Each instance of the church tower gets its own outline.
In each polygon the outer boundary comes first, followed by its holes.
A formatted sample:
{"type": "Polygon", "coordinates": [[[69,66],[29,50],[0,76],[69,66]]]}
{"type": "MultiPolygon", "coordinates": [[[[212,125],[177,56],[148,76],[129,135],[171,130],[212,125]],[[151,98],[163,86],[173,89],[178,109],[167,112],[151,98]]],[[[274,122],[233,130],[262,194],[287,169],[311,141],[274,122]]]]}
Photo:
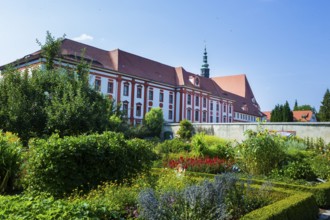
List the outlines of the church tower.
{"type": "Polygon", "coordinates": [[[208,78],[209,78],[209,71],[210,73],[209,64],[207,62],[207,53],[206,48],[205,46],[203,60],[203,64],[201,70],[201,76],[208,78]]]}

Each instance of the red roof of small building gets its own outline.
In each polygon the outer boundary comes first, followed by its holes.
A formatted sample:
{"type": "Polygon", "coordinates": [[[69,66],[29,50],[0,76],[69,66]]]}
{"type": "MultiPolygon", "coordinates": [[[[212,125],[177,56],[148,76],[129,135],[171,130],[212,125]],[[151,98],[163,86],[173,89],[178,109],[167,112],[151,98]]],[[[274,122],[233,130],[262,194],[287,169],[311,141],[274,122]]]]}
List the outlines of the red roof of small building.
{"type": "MultiPolygon", "coordinates": [[[[310,122],[314,113],[312,112],[314,111],[308,110],[302,110],[300,111],[293,111],[293,120],[297,122],[310,122]]],[[[270,121],[271,116],[271,112],[269,111],[265,111],[267,112],[263,112],[266,116],[267,117],[267,121],[270,121]]]]}
{"type": "Polygon", "coordinates": [[[310,110],[303,110],[299,111],[293,111],[293,115],[294,121],[301,122],[307,122],[311,121],[313,114],[314,113],[310,110]]]}

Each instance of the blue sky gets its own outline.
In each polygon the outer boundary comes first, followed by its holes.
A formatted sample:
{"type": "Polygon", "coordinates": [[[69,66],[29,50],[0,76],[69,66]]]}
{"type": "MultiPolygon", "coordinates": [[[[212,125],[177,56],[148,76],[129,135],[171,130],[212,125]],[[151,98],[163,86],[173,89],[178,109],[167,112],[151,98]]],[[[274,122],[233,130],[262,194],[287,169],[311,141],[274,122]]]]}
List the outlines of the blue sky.
{"type": "Polygon", "coordinates": [[[103,49],[110,50],[118,48],[172,66],[182,66],[188,71],[199,74],[202,63],[203,50],[206,43],[211,77],[246,73],[257,100],[264,111],[273,109],[276,104],[284,104],[287,99],[292,109],[296,98],[299,105],[310,104],[318,110],[326,90],[330,85],[330,0],[211,0],[207,1],[197,0],[123,0],[119,1],[109,0],[80,1],[66,0],[31,0],[27,1],[11,0],[3,0],[0,9],[0,65],[13,61],[39,49],[36,39],[44,42],[47,29],[56,37],[60,37],[64,34],[69,38],[103,49]]]}

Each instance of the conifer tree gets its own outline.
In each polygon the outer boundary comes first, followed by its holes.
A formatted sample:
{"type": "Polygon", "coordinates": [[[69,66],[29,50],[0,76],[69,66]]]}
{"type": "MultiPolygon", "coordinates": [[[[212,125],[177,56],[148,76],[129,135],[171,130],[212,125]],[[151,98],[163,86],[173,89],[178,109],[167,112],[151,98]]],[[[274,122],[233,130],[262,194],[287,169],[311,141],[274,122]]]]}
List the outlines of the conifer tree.
{"type": "Polygon", "coordinates": [[[329,89],[327,89],[325,94],[323,98],[322,105],[321,104],[318,116],[321,122],[322,121],[330,121],[330,94],[329,89]]]}

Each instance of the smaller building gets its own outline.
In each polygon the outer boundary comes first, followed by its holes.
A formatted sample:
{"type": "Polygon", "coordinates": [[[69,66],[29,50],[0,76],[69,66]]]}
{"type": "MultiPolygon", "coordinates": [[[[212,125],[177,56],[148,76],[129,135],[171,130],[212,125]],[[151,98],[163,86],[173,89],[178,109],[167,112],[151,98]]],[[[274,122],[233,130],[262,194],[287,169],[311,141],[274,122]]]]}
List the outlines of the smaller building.
{"type": "MultiPolygon", "coordinates": [[[[310,110],[302,110],[298,111],[293,111],[293,121],[296,122],[317,122],[316,116],[314,112],[310,110]]],[[[271,114],[270,110],[265,112],[263,112],[266,116],[266,121],[269,122],[270,122],[271,114]]]]}

